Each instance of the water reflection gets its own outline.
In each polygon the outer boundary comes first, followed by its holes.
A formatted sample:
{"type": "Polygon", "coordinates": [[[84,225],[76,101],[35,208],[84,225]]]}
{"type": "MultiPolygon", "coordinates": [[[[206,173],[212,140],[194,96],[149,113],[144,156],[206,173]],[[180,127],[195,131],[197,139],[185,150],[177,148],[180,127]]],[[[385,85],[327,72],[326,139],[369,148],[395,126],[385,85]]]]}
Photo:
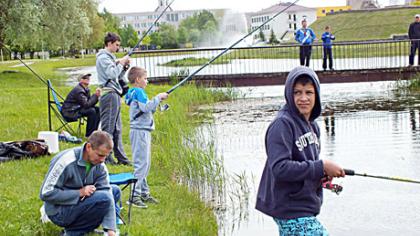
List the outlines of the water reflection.
{"type": "MultiPolygon", "coordinates": [[[[361,172],[387,176],[401,176],[419,180],[420,152],[420,95],[395,91],[393,82],[379,82],[377,83],[331,84],[322,85],[322,98],[325,109],[322,117],[317,120],[321,130],[321,158],[331,159],[345,167],[361,172]]],[[[255,210],[255,194],[265,161],[264,136],[269,123],[274,117],[278,109],[283,103],[284,97],[275,97],[283,92],[284,86],[272,86],[270,87],[240,88],[246,98],[229,103],[218,104],[215,108],[215,123],[211,127],[214,133],[216,153],[222,158],[226,172],[231,176],[226,183],[227,190],[223,215],[217,212],[220,228],[220,235],[277,235],[277,229],[272,219],[255,210]],[[238,198],[244,181],[246,181],[246,197],[238,198]],[[235,180],[240,175],[241,183],[235,180]]],[[[349,177],[335,182],[344,186],[344,191],[338,196],[325,190],[325,201],[319,218],[328,229],[332,235],[418,235],[420,228],[419,202],[420,186],[414,184],[402,183],[358,177],[349,177]]]]}

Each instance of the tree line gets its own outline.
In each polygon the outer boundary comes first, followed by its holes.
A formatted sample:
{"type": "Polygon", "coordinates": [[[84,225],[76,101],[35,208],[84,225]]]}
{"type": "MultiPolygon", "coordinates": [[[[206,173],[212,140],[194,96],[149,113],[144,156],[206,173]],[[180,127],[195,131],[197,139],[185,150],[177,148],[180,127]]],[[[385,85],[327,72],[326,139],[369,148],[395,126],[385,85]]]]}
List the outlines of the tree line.
{"type": "MultiPolygon", "coordinates": [[[[22,55],[26,52],[37,52],[47,50],[58,55],[63,52],[77,52],[83,49],[97,49],[103,47],[103,37],[107,31],[119,33],[122,39],[122,47],[133,47],[140,38],[134,28],[130,25],[122,27],[118,18],[105,9],[98,13],[98,0],[3,0],[0,6],[0,41],[10,47],[14,52],[22,55]]],[[[177,48],[197,44],[201,42],[211,42],[218,30],[218,24],[213,14],[207,11],[203,11],[182,21],[178,28],[166,23],[160,24],[157,30],[144,39],[143,44],[153,45],[157,48],[177,48]]]]}

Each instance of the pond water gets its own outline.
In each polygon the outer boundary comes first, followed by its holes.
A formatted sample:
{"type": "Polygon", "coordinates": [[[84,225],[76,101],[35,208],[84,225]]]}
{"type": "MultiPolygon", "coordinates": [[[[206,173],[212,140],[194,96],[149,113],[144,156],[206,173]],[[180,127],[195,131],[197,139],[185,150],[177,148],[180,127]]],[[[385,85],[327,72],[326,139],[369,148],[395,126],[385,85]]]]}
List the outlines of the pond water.
{"type": "MultiPolygon", "coordinates": [[[[320,117],[317,121],[321,129],[321,158],[333,160],[345,168],[354,170],[359,173],[387,176],[398,176],[420,180],[420,95],[395,91],[395,82],[376,82],[374,83],[328,84],[321,85],[322,103],[334,109],[334,115],[320,117]]],[[[264,144],[265,131],[280,106],[284,103],[284,86],[272,86],[268,87],[242,88],[236,90],[244,94],[244,99],[221,103],[216,105],[214,114],[215,122],[204,127],[214,134],[216,152],[223,162],[227,176],[225,188],[224,206],[215,210],[219,224],[219,235],[278,235],[277,227],[271,218],[255,210],[255,195],[266,158],[264,144]]],[[[318,217],[332,235],[420,235],[420,185],[416,184],[354,176],[348,176],[334,182],[343,185],[343,191],[339,196],[324,189],[324,203],[318,217]]]]}

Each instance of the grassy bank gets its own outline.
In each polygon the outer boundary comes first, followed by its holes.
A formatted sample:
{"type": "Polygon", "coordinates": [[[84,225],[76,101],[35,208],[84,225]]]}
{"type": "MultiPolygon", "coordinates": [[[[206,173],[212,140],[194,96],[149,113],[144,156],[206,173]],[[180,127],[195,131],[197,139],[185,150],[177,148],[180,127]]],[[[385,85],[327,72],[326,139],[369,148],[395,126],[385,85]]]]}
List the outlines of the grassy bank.
{"type": "Polygon", "coordinates": [[[336,41],[350,41],[359,40],[382,39],[389,39],[392,34],[407,34],[408,30],[409,24],[414,21],[414,15],[419,13],[419,8],[414,8],[412,9],[391,9],[379,11],[361,12],[350,12],[341,14],[329,15],[320,18],[310,26],[315,32],[318,37],[320,37],[324,31],[325,26],[327,25],[331,26],[336,37],[336,41]]]}
{"type": "MultiPolygon", "coordinates": [[[[168,100],[171,106],[170,110],[164,113],[157,112],[155,116],[156,120],[156,130],[153,134],[152,168],[148,180],[153,194],[162,202],[158,205],[151,205],[147,210],[133,209],[131,226],[122,226],[122,232],[127,232],[131,235],[217,235],[217,224],[212,210],[200,201],[198,192],[190,192],[187,187],[177,184],[179,179],[199,177],[211,180],[216,184],[220,179],[221,167],[214,161],[212,153],[202,151],[194,138],[194,129],[199,123],[203,116],[194,115],[194,106],[211,103],[228,98],[223,94],[195,88],[191,85],[178,89],[168,100]]],[[[0,207],[4,210],[0,217],[0,235],[58,235],[60,229],[52,224],[40,224],[39,219],[39,209],[42,203],[39,199],[39,189],[42,182],[52,156],[47,156],[36,159],[4,163],[0,163],[0,190],[0,207]]],[[[10,68],[13,63],[0,64],[0,106],[0,132],[2,136],[0,141],[34,139],[39,131],[48,129],[47,110],[47,94],[45,86],[22,67],[10,68]],[[4,70],[15,70],[19,73],[1,73],[4,70]]],[[[63,67],[93,65],[94,58],[72,60],[36,61],[31,66],[45,78],[53,80],[54,85],[59,92],[65,94],[72,88],[63,86],[63,75],[57,74],[53,69],[63,67]]],[[[124,148],[131,159],[131,151],[128,136],[129,129],[128,118],[128,107],[124,105],[122,111],[124,148]]],[[[149,96],[153,96],[159,92],[166,91],[168,87],[149,86],[148,91],[149,96]]],[[[129,167],[109,166],[109,170],[114,173],[133,170],[129,167]]],[[[75,146],[71,144],[60,143],[60,150],[75,146]]],[[[122,198],[127,199],[128,195],[126,190],[122,198]]],[[[128,208],[124,203],[123,215],[128,208]]],[[[54,119],[55,128],[58,122],[54,119]]]]}

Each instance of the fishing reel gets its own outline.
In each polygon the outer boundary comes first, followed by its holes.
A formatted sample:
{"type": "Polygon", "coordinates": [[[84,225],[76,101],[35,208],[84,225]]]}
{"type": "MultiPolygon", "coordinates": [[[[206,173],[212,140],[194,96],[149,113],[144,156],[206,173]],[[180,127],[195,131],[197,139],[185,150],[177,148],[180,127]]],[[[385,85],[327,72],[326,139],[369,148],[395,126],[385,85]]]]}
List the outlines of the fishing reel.
{"type": "Polygon", "coordinates": [[[323,188],[330,190],[338,195],[343,191],[343,187],[341,185],[337,184],[333,184],[332,182],[333,178],[328,176],[325,176],[325,177],[321,179],[321,183],[323,188]]]}
{"type": "Polygon", "coordinates": [[[169,104],[163,104],[161,105],[160,106],[160,111],[163,112],[169,110],[170,107],[169,104]]]}

